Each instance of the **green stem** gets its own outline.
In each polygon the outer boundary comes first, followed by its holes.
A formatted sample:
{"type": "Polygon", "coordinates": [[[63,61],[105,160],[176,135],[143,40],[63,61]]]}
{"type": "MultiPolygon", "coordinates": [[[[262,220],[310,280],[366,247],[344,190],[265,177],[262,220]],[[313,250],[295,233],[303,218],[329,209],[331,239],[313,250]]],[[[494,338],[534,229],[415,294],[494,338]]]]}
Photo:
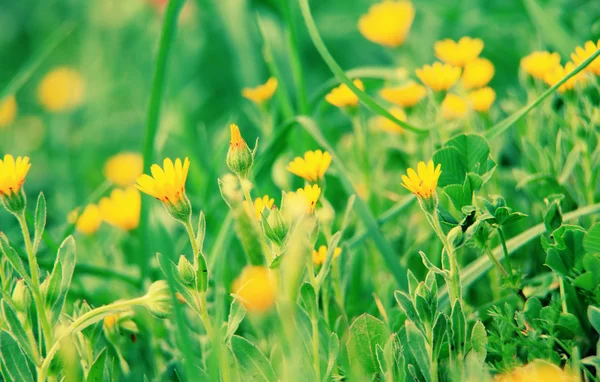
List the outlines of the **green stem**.
{"type": "Polygon", "coordinates": [[[188,234],[192,249],[193,255],[193,268],[197,275],[196,280],[196,285],[197,289],[201,292],[205,292],[207,288],[208,282],[208,272],[206,260],[204,256],[201,252],[196,241],[194,230],[192,224],[191,215],[187,222],[183,223],[185,227],[188,234]]]}
{"type": "Polygon", "coordinates": [[[284,15],[287,25],[287,38],[290,54],[290,60],[292,68],[292,73],[297,92],[298,109],[300,114],[306,114],[309,112],[308,105],[307,96],[304,78],[297,41],[298,41],[296,30],[296,24],[288,2],[288,0],[281,0],[284,15]]]}
{"type": "Polygon", "coordinates": [[[448,240],[440,224],[438,215],[435,211],[428,220],[430,221],[435,232],[442,242],[447,254],[450,265],[450,274],[447,280],[449,287],[449,291],[451,306],[456,301],[462,298],[460,282],[459,270],[454,247],[448,240]]]}
{"type": "MultiPolygon", "coordinates": [[[[500,239],[506,263],[510,277],[511,279],[513,276],[513,269],[511,264],[510,257],[508,251],[504,234],[502,229],[500,225],[496,228],[500,239]]],[[[508,272],[502,272],[506,274],[508,272]]],[[[493,256],[493,254],[489,253],[493,256]]],[[[494,259],[496,259],[495,256],[494,259]]]]}
{"type": "MultiPolygon", "coordinates": [[[[318,381],[321,379],[320,374],[320,358],[319,353],[320,343],[318,321],[318,313],[316,310],[311,317],[312,333],[313,361],[313,365],[315,372],[315,376],[316,376],[315,380],[318,381]]],[[[317,308],[318,306],[318,300],[317,302],[317,308]]]]}
{"type": "Polygon", "coordinates": [[[506,271],[499,262],[489,248],[489,247],[486,246],[485,251],[486,254],[499,271],[507,278],[509,277],[508,273],[506,271]]]}

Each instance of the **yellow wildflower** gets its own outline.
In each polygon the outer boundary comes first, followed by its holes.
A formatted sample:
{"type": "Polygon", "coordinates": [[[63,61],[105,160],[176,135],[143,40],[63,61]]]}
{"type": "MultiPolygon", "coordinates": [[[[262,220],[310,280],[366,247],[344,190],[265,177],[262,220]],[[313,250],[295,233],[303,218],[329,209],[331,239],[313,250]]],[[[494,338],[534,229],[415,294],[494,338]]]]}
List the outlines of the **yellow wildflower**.
{"type": "Polygon", "coordinates": [[[113,314],[113,315],[106,316],[104,319],[104,325],[108,330],[112,330],[115,326],[117,319],[117,315],[113,314]]]}
{"type": "MultiPolygon", "coordinates": [[[[557,83],[569,73],[574,70],[575,66],[573,62],[568,62],[564,67],[559,65],[550,71],[544,76],[544,80],[549,86],[553,86],[557,83]]],[[[577,74],[569,79],[558,88],[559,92],[563,93],[574,89],[577,83],[586,83],[585,73],[586,72],[582,71],[577,74]]]]}
{"type": "Polygon", "coordinates": [[[138,190],[134,187],[129,187],[125,190],[117,189],[113,190],[110,196],[102,199],[99,203],[100,210],[104,221],[118,228],[125,230],[132,230],[138,227],[140,218],[141,206],[141,196],[138,190]]]}
{"type": "Polygon", "coordinates": [[[16,100],[14,96],[9,96],[0,101],[0,128],[10,125],[14,120],[16,116],[17,112],[17,105],[16,100]]]}
{"type": "Polygon", "coordinates": [[[473,109],[480,112],[487,112],[490,108],[496,97],[496,93],[491,87],[485,87],[480,89],[472,91],[469,95],[470,102],[473,109]]]}
{"type": "Polygon", "coordinates": [[[95,204],[90,204],[85,207],[82,213],[77,219],[76,226],[77,230],[82,233],[88,235],[95,233],[99,228],[102,222],[102,216],[99,207],[95,204]]]}
{"type": "MultiPolygon", "coordinates": [[[[316,265],[320,265],[324,263],[326,258],[327,252],[327,246],[323,245],[321,246],[320,246],[318,252],[317,250],[313,250],[313,261],[316,265]]],[[[341,253],[341,248],[337,247],[336,247],[334,251],[333,257],[334,259],[339,257],[341,253]]]]}
{"type": "Polygon", "coordinates": [[[494,65],[488,60],[483,58],[477,58],[465,65],[461,80],[462,84],[465,89],[474,89],[483,87],[487,85],[493,77],[495,73],[494,65]]]}
{"type": "Polygon", "coordinates": [[[83,102],[85,91],[85,82],[79,73],[75,70],[65,67],[59,67],[47,74],[42,80],[38,88],[38,98],[40,102],[48,111],[55,112],[67,111],[75,108],[83,102]]]}
{"type": "Polygon", "coordinates": [[[477,58],[483,49],[484,45],[483,41],[481,39],[468,37],[463,37],[456,42],[450,39],[446,39],[435,43],[434,48],[437,57],[441,60],[452,65],[461,67],[477,58]]]}
{"type": "Polygon", "coordinates": [[[323,152],[319,149],[314,151],[307,151],[304,155],[304,157],[297,157],[287,165],[287,170],[296,175],[310,182],[317,182],[323,178],[332,160],[331,156],[328,151],[323,152]]]}
{"type": "Polygon", "coordinates": [[[242,91],[242,96],[258,104],[262,103],[271,99],[275,92],[277,88],[278,84],[277,79],[270,77],[266,83],[258,86],[254,88],[244,88],[242,91]]]}
{"type": "Polygon", "coordinates": [[[411,107],[415,105],[424,98],[427,92],[426,88],[424,86],[420,85],[413,81],[411,81],[405,85],[397,87],[385,88],[380,91],[380,94],[383,99],[403,107],[411,107]]]}
{"type": "Polygon", "coordinates": [[[426,199],[432,198],[435,194],[439,178],[441,174],[441,163],[434,167],[434,163],[431,159],[427,165],[422,161],[419,162],[417,168],[418,173],[411,168],[407,168],[407,176],[403,175],[401,177],[403,182],[402,186],[406,188],[418,197],[426,199]]]}
{"type": "MultiPolygon", "coordinates": [[[[386,132],[393,133],[401,133],[405,131],[401,126],[385,117],[379,116],[375,118],[375,126],[380,129],[386,132]]],[[[406,113],[401,109],[397,107],[393,107],[388,110],[393,116],[400,120],[405,122],[407,119],[406,113]]]]}
{"type": "Polygon", "coordinates": [[[494,382],[574,382],[580,381],[576,374],[566,371],[555,365],[543,360],[535,360],[526,365],[516,368],[512,371],[495,377],[494,382]]]}
{"type": "Polygon", "coordinates": [[[260,313],[268,311],[274,305],[277,292],[277,283],[275,278],[271,271],[267,267],[261,266],[247,266],[233,283],[232,288],[233,292],[248,311],[254,313],[260,313]]]}
{"type": "Polygon", "coordinates": [[[545,51],[536,51],[521,59],[520,66],[524,71],[533,77],[542,80],[544,80],[545,75],[556,67],[560,65],[560,57],[558,53],[552,53],[545,51]]]}
{"type": "Polygon", "coordinates": [[[299,188],[296,192],[287,193],[286,200],[285,204],[286,208],[291,208],[294,212],[307,213],[313,213],[315,209],[316,205],[321,193],[321,190],[319,186],[315,184],[316,185],[308,185],[303,188],[299,188]]]}
{"type": "Polygon", "coordinates": [[[461,97],[457,95],[452,93],[448,93],[444,99],[442,103],[441,108],[442,115],[445,119],[450,120],[462,118],[467,115],[468,111],[468,104],[466,100],[461,97]]]}
{"type": "MultiPolygon", "coordinates": [[[[273,207],[274,203],[274,199],[269,197],[268,195],[265,195],[261,198],[256,198],[254,202],[254,212],[257,219],[257,220],[261,220],[261,215],[263,211],[265,208],[270,210],[273,207]]],[[[245,207],[249,210],[248,205],[248,204],[245,200],[243,203],[245,207]]]]}
{"type": "Polygon", "coordinates": [[[358,28],[361,34],[367,39],[378,44],[389,47],[397,47],[403,44],[409,32],[414,19],[415,11],[414,7],[410,1],[385,1],[381,3],[372,5],[369,9],[368,13],[364,15],[359,19],[358,28]]]}
{"type": "MultiPolygon", "coordinates": [[[[583,47],[576,47],[575,52],[571,54],[571,58],[576,66],[587,59],[593,55],[597,49],[600,49],[600,39],[595,45],[593,41],[587,41],[583,47]]],[[[600,57],[597,57],[584,69],[599,76],[600,76],[600,57]]]]}
{"type": "Polygon", "coordinates": [[[19,193],[25,181],[26,176],[31,166],[28,156],[22,157],[20,156],[15,159],[11,154],[5,154],[4,160],[0,159],[0,196],[9,196],[19,193]]]}
{"type": "Polygon", "coordinates": [[[134,185],[138,177],[140,177],[143,173],[143,157],[138,153],[120,153],[108,159],[104,167],[104,173],[106,178],[114,184],[123,187],[134,185]]]}
{"type": "MultiPolygon", "coordinates": [[[[341,85],[331,90],[330,94],[326,94],[325,100],[331,104],[340,108],[347,107],[353,107],[358,104],[359,100],[356,94],[345,84],[341,84],[341,85]]],[[[364,91],[364,85],[359,79],[355,79],[353,82],[356,87],[364,91]]]]}
{"type": "Polygon", "coordinates": [[[444,64],[437,62],[432,65],[426,65],[420,68],[415,71],[418,78],[428,87],[436,91],[448,90],[456,83],[460,76],[461,72],[460,68],[448,64],[444,64]]]}

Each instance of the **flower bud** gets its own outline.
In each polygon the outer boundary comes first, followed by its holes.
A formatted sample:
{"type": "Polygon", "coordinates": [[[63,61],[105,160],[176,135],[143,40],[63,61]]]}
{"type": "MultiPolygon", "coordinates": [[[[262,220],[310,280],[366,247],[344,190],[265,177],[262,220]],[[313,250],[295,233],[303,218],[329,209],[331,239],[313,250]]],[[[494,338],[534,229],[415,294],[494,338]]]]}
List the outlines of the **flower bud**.
{"type": "Polygon", "coordinates": [[[17,215],[21,214],[24,210],[26,206],[26,197],[22,187],[20,190],[14,193],[8,193],[8,194],[0,192],[0,199],[5,208],[11,213],[17,215]]]}
{"type": "Polygon", "coordinates": [[[238,126],[234,124],[230,124],[231,138],[229,150],[227,154],[226,163],[230,170],[241,178],[245,178],[253,164],[254,158],[254,154],[250,149],[245,141],[242,137],[238,126]]]}
{"type": "Polygon", "coordinates": [[[449,242],[456,248],[463,244],[464,240],[464,236],[463,234],[462,227],[458,226],[456,226],[449,231],[447,237],[449,242]]]}
{"type": "Polygon", "coordinates": [[[31,296],[29,291],[25,285],[23,279],[19,279],[16,284],[13,290],[12,296],[12,300],[17,311],[22,312],[26,312],[29,306],[31,296]]]}
{"type": "Polygon", "coordinates": [[[148,309],[150,313],[159,318],[165,318],[169,316],[172,311],[172,305],[171,292],[168,283],[162,279],[153,283],[150,287],[146,295],[146,300],[144,306],[148,309]]]}
{"type": "Polygon", "coordinates": [[[195,280],[195,273],[194,269],[192,265],[187,258],[182,254],[179,259],[178,265],[177,267],[179,275],[182,279],[183,283],[189,286],[193,285],[195,280]]]}
{"type": "Polygon", "coordinates": [[[265,230],[265,236],[272,241],[278,245],[280,245],[284,242],[288,232],[288,226],[280,210],[275,206],[273,206],[267,219],[270,230],[265,230]]]}

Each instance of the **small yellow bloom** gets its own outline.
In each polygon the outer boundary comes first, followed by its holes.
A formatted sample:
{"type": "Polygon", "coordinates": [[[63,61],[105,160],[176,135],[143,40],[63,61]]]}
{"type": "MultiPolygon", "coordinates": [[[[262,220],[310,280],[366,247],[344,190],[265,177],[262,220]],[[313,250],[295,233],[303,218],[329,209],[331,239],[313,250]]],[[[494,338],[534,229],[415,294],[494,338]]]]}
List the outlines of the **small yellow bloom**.
{"type": "Polygon", "coordinates": [[[141,196],[138,190],[134,187],[129,187],[125,190],[117,189],[113,190],[110,196],[102,199],[99,203],[100,210],[104,221],[118,228],[129,231],[138,227],[140,218],[141,206],[141,196]]]}
{"type": "MultiPolygon", "coordinates": [[[[544,80],[549,86],[553,86],[557,83],[569,73],[574,70],[575,66],[572,62],[568,62],[564,67],[559,65],[550,71],[544,76],[544,80]]],[[[578,83],[582,84],[586,82],[585,73],[583,70],[561,85],[558,89],[560,93],[573,90],[578,83]]]]}
{"type": "Polygon", "coordinates": [[[25,181],[26,176],[31,166],[28,156],[22,157],[20,156],[15,159],[11,154],[5,154],[4,160],[0,159],[0,196],[5,195],[9,197],[12,195],[19,193],[25,181]]]}
{"type": "Polygon", "coordinates": [[[291,208],[295,212],[297,211],[303,213],[313,213],[315,209],[316,205],[321,193],[321,190],[319,186],[315,184],[316,185],[308,185],[303,188],[299,188],[296,192],[287,193],[285,205],[286,209],[291,208]]]}
{"type": "Polygon", "coordinates": [[[102,222],[102,216],[99,207],[95,204],[90,204],[85,207],[82,214],[78,218],[76,223],[76,227],[78,231],[84,234],[89,235],[95,233],[99,228],[102,222]]]}
{"type": "Polygon", "coordinates": [[[258,104],[262,103],[271,99],[277,89],[278,83],[275,78],[271,77],[266,83],[258,86],[254,88],[244,88],[242,91],[242,96],[258,104]]]}
{"type": "Polygon", "coordinates": [[[47,74],[42,80],[38,88],[38,97],[39,101],[48,111],[55,112],[59,112],[71,110],[81,105],[84,99],[85,89],[85,83],[78,71],[65,67],[59,67],[47,74]]]}
{"type": "Polygon", "coordinates": [[[468,111],[468,104],[466,100],[461,97],[457,95],[452,93],[448,93],[444,99],[441,106],[442,117],[448,120],[458,119],[462,118],[467,115],[468,111]]]}
{"type": "Polygon", "coordinates": [[[426,65],[420,68],[415,71],[418,78],[428,87],[436,91],[448,90],[457,82],[461,74],[460,68],[448,64],[444,64],[437,62],[432,65],[426,65]]]}
{"type": "Polygon", "coordinates": [[[113,315],[106,316],[104,319],[104,325],[108,330],[112,330],[115,326],[117,320],[117,316],[113,314],[113,315]]]}
{"type": "Polygon", "coordinates": [[[560,65],[560,57],[558,53],[552,53],[545,51],[536,51],[521,59],[520,66],[524,71],[533,77],[542,80],[544,80],[545,75],[556,67],[560,65]]]}
{"type": "Polygon", "coordinates": [[[358,28],[361,34],[367,39],[378,44],[389,47],[398,47],[404,43],[414,20],[415,10],[411,2],[407,1],[384,1],[384,2],[372,5],[367,13],[360,18],[358,24],[358,28]]]}
{"type": "Polygon", "coordinates": [[[490,108],[496,97],[496,93],[491,87],[485,87],[480,89],[472,91],[469,95],[470,102],[473,109],[480,112],[487,112],[490,108]]]}
{"type": "Polygon", "coordinates": [[[402,186],[406,188],[414,194],[419,197],[426,199],[432,198],[435,194],[439,178],[441,174],[441,163],[434,167],[434,163],[431,159],[427,165],[422,161],[418,163],[418,173],[411,168],[407,169],[407,176],[403,175],[401,177],[403,182],[402,186]]]}
{"type": "MultiPolygon", "coordinates": [[[[379,116],[375,118],[375,126],[380,129],[386,132],[393,133],[403,133],[405,130],[401,126],[385,117],[379,116]]],[[[388,110],[393,116],[402,121],[406,122],[407,118],[406,113],[401,109],[397,107],[393,107],[388,110]]]]}
{"type": "Polygon", "coordinates": [[[307,151],[304,155],[304,157],[297,157],[287,165],[287,170],[296,175],[310,182],[317,182],[323,178],[332,161],[332,157],[327,151],[323,152],[319,149],[314,151],[307,151]]]}
{"type": "Polygon", "coordinates": [[[105,177],[115,185],[123,187],[134,185],[136,181],[143,173],[143,157],[138,153],[120,153],[108,159],[105,165],[104,170],[105,177]]]}
{"type": "Polygon", "coordinates": [[[512,371],[495,377],[494,382],[578,382],[579,380],[576,374],[566,371],[555,365],[543,360],[535,360],[526,365],[516,368],[512,371]]]}
{"type": "MultiPolygon", "coordinates": [[[[356,94],[345,84],[341,84],[341,85],[331,90],[330,94],[326,94],[325,100],[331,104],[340,108],[347,107],[353,107],[358,104],[359,100],[356,94]]],[[[364,87],[363,82],[356,78],[353,82],[356,87],[364,91],[364,87]]]]}
{"type": "Polygon", "coordinates": [[[252,313],[262,313],[268,311],[274,305],[277,291],[277,283],[275,278],[271,271],[267,267],[261,266],[247,266],[233,283],[232,288],[233,292],[248,311],[252,313]]]}
{"type": "MultiPolygon", "coordinates": [[[[327,252],[327,246],[323,245],[321,246],[320,246],[318,252],[317,250],[313,250],[313,261],[316,265],[320,265],[324,263],[326,258],[327,252]]],[[[334,259],[339,257],[342,251],[340,247],[336,247],[334,251],[333,257],[334,259]]]]}
{"type": "Polygon", "coordinates": [[[181,159],[177,158],[174,164],[169,158],[164,159],[163,168],[156,164],[151,165],[151,170],[152,176],[144,174],[138,178],[136,187],[141,191],[156,198],[164,203],[176,203],[185,198],[185,185],[190,164],[190,160],[186,157],[182,164],[181,159]]]}
{"type": "MultiPolygon", "coordinates": [[[[265,208],[270,210],[273,207],[274,203],[274,199],[269,197],[268,195],[265,195],[261,198],[256,198],[254,202],[254,212],[257,219],[257,220],[261,220],[261,215],[263,211],[265,208]]],[[[249,207],[246,201],[243,202],[243,203],[245,207],[249,207]]]]}
{"type": "Polygon", "coordinates": [[[494,65],[488,60],[483,58],[477,58],[465,65],[461,80],[464,88],[469,90],[484,87],[491,81],[495,73],[494,65]]]}
{"type": "MultiPolygon", "coordinates": [[[[595,45],[593,41],[587,41],[583,47],[576,47],[575,52],[571,54],[571,58],[576,66],[594,54],[597,49],[600,49],[600,39],[595,45]]],[[[599,76],[600,76],[600,57],[597,57],[584,69],[599,76]]]]}
{"type": "Polygon", "coordinates": [[[452,65],[461,67],[477,58],[483,49],[484,45],[483,41],[481,39],[468,37],[463,37],[456,42],[450,39],[446,39],[435,43],[434,48],[437,57],[441,60],[452,65]]]}
{"type": "Polygon", "coordinates": [[[17,112],[17,105],[16,100],[14,96],[9,96],[0,101],[0,128],[5,127],[11,124],[14,120],[16,116],[17,112]]]}
{"type": "Polygon", "coordinates": [[[380,91],[380,94],[383,99],[403,107],[411,107],[415,105],[424,98],[427,92],[426,88],[424,86],[420,85],[413,81],[411,81],[405,85],[397,87],[385,88],[380,91]]]}

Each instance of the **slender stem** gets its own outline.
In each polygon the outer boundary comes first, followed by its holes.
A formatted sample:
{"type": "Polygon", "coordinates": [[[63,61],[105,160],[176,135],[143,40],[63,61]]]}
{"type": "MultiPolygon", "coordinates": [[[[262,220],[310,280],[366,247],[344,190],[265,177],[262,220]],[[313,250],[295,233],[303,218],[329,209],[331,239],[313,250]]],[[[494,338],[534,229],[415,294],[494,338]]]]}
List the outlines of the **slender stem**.
{"type": "Polygon", "coordinates": [[[195,235],[190,216],[190,218],[187,222],[183,223],[185,227],[188,234],[192,249],[193,253],[193,268],[197,275],[196,280],[196,284],[197,290],[201,292],[205,292],[207,288],[208,284],[208,270],[206,260],[204,256],[201,252],[196,241],[195,235]]]}
{"type": "Polygon", "coordinates": [[[440,224],[438,215],[435,211],[432,215],[428,214],[429,220],[432,225],[434,230],[442,242],[447,254],[450,265],[450,275],[447,281],[449,286],[450,301],[452,305],[457,300],[461,299],[460,280],[459,271],[456,257],[454,247],[448,240],[440,224]]]}
{"type": "Polygon", "coordinates": [[[513,273],[513,269],[511,263],[510,257],[508,251],[504,234],[502,229],[499,225],[497,228],[498,233],[501,243],[502,249],[504,253],[504,256],[508,270],[508,273],[512,279],[513,273]]]}
{"type": "Polygon", "coordinates": [[[486,246],[485,251],[490,260],[503,275],[508,278],[509,276],[505,269],[504,269],[500,263],[496,258],[489,248],[489,247],[486,246]]]}
{"type": "Polygon", "coordinates": [[[311,316],[312,332],[313,359],[313,366],[315,371],[316,381],[320,381],[320,357],[319,353],[320,343],[318,321],[318,311],[314,311],[312,317],[311,316]]]}

